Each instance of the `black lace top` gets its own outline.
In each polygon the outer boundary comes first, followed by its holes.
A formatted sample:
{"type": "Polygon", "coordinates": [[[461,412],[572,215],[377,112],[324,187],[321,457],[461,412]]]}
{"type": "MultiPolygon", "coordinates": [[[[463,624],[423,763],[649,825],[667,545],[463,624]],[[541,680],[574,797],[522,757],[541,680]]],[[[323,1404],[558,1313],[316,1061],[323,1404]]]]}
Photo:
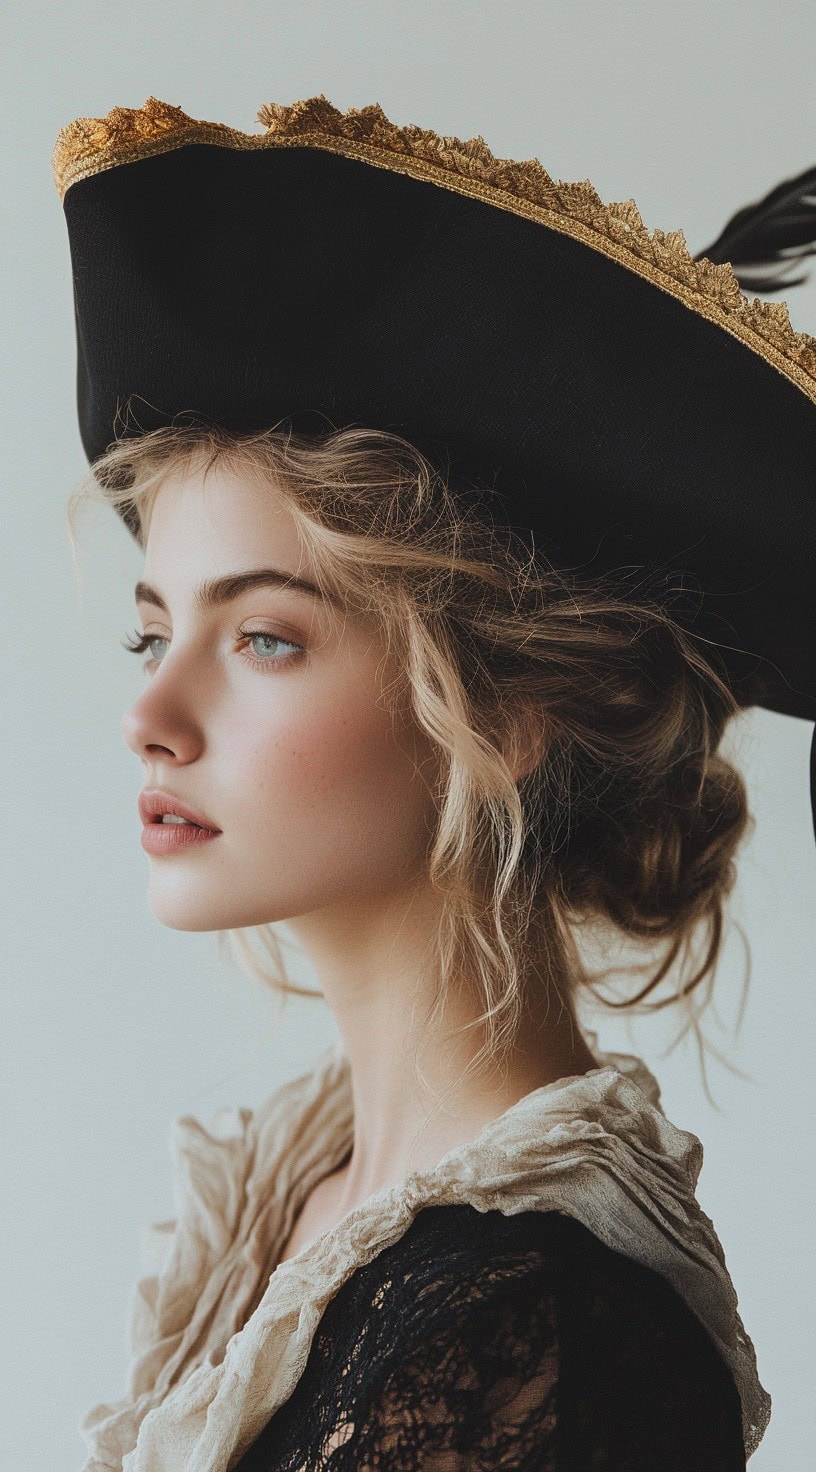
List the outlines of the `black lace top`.
{"type": "Polygon", "coordinates": [[[735,1472],[746,1467],[739,1397],[731,1374],[696,1316],[662,1276],[607,1247],[578,1221],[557,1211],[528,1211],[512,1216],[463,1204],[422,1208],[402,1237],[352,1274],[325,1307],[301,1377],[252,1445],[231,1465],[234,1472],[512,1472],[735,1472]]]}

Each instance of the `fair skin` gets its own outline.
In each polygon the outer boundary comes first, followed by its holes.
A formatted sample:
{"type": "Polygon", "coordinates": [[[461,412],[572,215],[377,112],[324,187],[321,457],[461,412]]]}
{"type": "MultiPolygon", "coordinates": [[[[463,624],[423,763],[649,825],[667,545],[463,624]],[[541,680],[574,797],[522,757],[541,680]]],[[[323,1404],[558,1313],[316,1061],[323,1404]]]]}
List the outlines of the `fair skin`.
{"type": "Polygon", "coordinates": [[[465,989],[450,999],[439,1025],[419,1031],[433,999],[427,956],[441,901],[425,877],[435,814],[431,793],[438,755],[403,701],[393,717],[382,697],[400,675],[371,622],[289,587],[257,586],[230,602],[200,612],[193,597],[202,581],[259,567],[314,581],[288,508],[218,464],[206,477],[167,478],[154,503],[141,580],[157,591],[166,609],[147,596],[137,604],[144,632],[152,636],[145,687],[122,719],[123,737],[142,763],[142,785],[171,792],[222,830],[212,842],[149,856],[149,902],[156,919],[175,930],[221,930],[283,921],[315,969],[349,1058],[354,1114],[353,1144],[349,1158],[311,1192],[280,1257],[290,1256],[374,1193],[437,1161],[535,1088],[598,1066],[570,1017],[556,1006],[529,1016],[501,1074],[470,1074],[438,1111],[414,1075],[413,1056],[433,1092],[444,1093],[485,1041],[479,1029],[451,1041],[449,1031],[479,1015],[481,1003],[465,989]]]}

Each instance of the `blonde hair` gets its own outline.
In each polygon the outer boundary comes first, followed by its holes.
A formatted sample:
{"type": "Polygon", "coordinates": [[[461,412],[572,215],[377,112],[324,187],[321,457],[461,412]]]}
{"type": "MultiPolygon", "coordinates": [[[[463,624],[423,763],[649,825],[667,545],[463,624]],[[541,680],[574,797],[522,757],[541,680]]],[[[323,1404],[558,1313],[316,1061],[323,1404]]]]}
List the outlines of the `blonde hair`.
{"type": "MultiPolygon", "coordinates": [[[[437,1019],[449,986],[464,977],[477,988],[486,1040],[469,1067],[502,1066],[522,1021],[531,985],[572,1011],[579,987],[589,988],[605,1006],[650,1011],[683,1002],[702,1051],[698,1015],[709,1002],[722,940],[724,903],[736,879],[734,855],[752,820],[743,778],[717,750],[727,721],[739,708],[733,694],[665,604],[642,585],[627,591],[620,578],[581,579],[552,567],[491,518],[489,497],[477,489],[467,505],[419,450],[398,435],[354,426],[307,437],[276,427],[240,437],[213,425],[176,424],[113,442],[69,498],[68,518],[72,531],[78,502],[91,498],[117,507],[145,547],[153,502],[166,476],[222,466],[286,500],[319,586],[351,610],[374,617],[401,669],[414,717],[439,752],[438,821],[429,858],[429,879],[445,900],[432,949],[437,992],[427,1024],[437,1019]],[[615,1001],[598,995],[597,984],[606,974],[589,969],[578,945],[582,926],[605,921],[626,938],[666,948],[648,983],[633,997],[615,1001]],[[679,964],[680,976],[671,996],[644,1001],[679,964]],[[690,995],[706,979],[709,992],[696,1011],[690,995]],[[703,934],[704,955],[697,965],[694,946],[703,934]]],[[[282,993],[321,996],[290,982],[274,925],[249,930],[266,958],[259,962],[245,930],[224,931],[240,967],[282,993]]]]}

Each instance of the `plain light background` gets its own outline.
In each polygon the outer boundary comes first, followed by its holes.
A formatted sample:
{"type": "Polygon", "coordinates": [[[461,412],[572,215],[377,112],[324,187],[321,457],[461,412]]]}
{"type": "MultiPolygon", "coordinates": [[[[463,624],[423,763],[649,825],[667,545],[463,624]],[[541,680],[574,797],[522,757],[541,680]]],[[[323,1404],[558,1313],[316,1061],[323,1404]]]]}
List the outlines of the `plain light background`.
{"type": "MultiPolygon", "coordinates": [[[[604,201],[634,198],[648,227],[682,228],[692,254],[711,241],[735,210],[816,161],[816,12],[810,0],[611,3],[412,0],[211,3],[28,2],[3,8],[2,241],[3,374],[0,569],[4,598],[2,645],[2,1234],[0,1461],[17,1472],[80,1468],[85,1456],[77,1422],[94,1403],[123,1394],[127,1364],[125,1321],[145,1225],[175,1214],[169,1135],[174,1117],[190,1112],[207,1122],[221,1104],[255,1105],[337,1035],[324,1002],[294,1002],[280,1024],[271,995],[219,956],[214,935],[168,931],[149,912],[136,802],[142,771],[118,727],[144,676],[119,642],[136,625],[132,591],[142,557],[113,512],[91,509],[81,521],[80,586],[75,580],[64,516],[66,497],[85,467],[76,421],[74,320],[67,234],[49,163],[58,130],[72,119],[159,97],[198,117],[258,132],[257,107],[323,93],[340,109],[378,101],[391,119],[466,138],[480,133],[497,156],[538,159],[559,179],[591,179],[604,201]]],[[[774,1414],[751,1469],[798,1472],[812,1465],[814,1176],[812,1147],[816,858],[808,801],[809,724],[752,709],[730,727],[726,743],[745,773],[758,829],[741,853],[729,936],[705,1032],[741,1074],[708,1063],[715,1109],[705,1096],[692,1037],[663,1057],[679,1020],[595,1019],[602,1047],[639,1052],[659,1076],[668,1117],[701,1137],[706,1155],[697,1193],[720,1235],[774,1414]],[[746,956],[737,920],[750,946],[753,969],[741,1030],[735,1033],[746,956]]],[[[816,334],[816,272],[787,297],[794,326],[816,334]]]]}

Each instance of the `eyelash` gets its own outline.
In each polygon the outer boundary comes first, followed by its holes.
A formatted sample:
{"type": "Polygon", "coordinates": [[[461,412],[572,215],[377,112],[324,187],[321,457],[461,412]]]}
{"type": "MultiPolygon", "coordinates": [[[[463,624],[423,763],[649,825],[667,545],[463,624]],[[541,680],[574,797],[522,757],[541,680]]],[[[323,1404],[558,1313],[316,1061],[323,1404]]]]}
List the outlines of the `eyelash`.
{"type": "MultiPolygon", "coordinates": [[[[272,666],[288,665],[299,659],[304,652],[303,647],[270,631],[239,631],[242,641],[250,642],[255,638],[263,638],[287,645],[294,652],[279,658],[261,658],[245,654],[241,656],[251,667],[268,669],[272,666]]],[[[135,654],[140,654],[146,651],[150,645],[158,640],[166,642],[164,636],[145,634],[140,636],[137,631],[132,637],[132,641],[125,641],[122,647],[135,654]]],[[[143,660],[143,668],[149,669],[151,665],[161,663],[155,659],[143,660]]]]}

